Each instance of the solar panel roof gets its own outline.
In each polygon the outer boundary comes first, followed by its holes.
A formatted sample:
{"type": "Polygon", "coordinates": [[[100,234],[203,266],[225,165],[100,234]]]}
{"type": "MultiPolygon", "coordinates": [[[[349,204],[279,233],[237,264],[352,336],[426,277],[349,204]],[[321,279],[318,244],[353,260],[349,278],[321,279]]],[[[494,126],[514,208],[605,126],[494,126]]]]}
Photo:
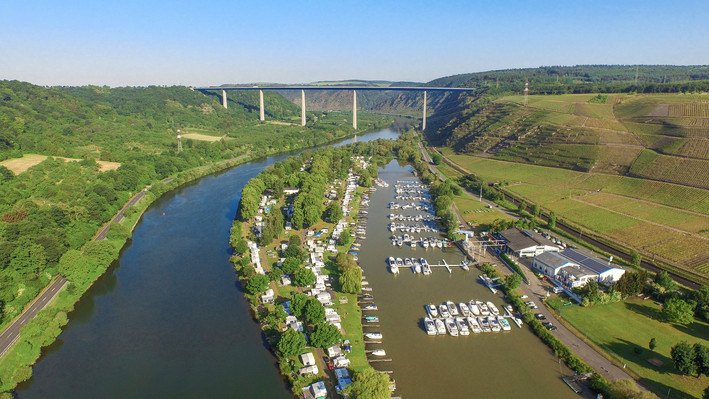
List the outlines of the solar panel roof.
{"type": "Polygon", "coordinates": [[[584,254],[578,251],[571,248],[568,248],[560,253],[564,256],[575,261],[579,264],[599,274],[614,268],[616,268],[608,264],[603,263],[584,254]]]}

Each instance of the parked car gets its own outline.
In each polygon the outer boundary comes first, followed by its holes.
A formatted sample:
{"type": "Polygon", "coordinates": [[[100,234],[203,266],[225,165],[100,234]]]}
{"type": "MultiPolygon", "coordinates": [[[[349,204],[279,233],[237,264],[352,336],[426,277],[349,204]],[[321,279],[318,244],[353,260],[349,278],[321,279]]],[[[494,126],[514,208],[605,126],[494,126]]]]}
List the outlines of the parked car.
{"type": "Polygon", "coordinates": [[[539,320],[546,320],[546,316],[540,313],[536,314],[535,313],[535,317],[539,320]]]}
{"type": "Polygon", "coordinates": [[[551,325],[546,328],[550,331],[553,331],[557,329],[557,327],[553,325],[551,325]]]}

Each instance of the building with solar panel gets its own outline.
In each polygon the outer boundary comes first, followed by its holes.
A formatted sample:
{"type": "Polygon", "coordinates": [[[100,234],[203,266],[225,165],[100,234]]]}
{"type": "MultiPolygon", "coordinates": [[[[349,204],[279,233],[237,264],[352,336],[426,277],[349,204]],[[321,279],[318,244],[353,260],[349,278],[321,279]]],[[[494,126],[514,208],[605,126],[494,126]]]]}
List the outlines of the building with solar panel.
{"type": "Polygon", "coordinates": [[[569,288],[583,287],[588,281],[593,280],[605,285],[609,285],[621,278],[626,270],[612,262],[612,258],[607,260],[580,251],[576,249],[568,248],[558,253],[554,253],[546,252],[535,256],[532,265],[533,269],[537,270],[556,282],[569,288]]]}
{"type": "Polygon", "coordinates": [[[519,228],[512,228],[501,232],[499,234],[505,242],[504,247],[504,251],[513,254],[518,257],[532,257],[547,252],[560,252],[559,246],[541,234],[537,232],[519,228]]]}

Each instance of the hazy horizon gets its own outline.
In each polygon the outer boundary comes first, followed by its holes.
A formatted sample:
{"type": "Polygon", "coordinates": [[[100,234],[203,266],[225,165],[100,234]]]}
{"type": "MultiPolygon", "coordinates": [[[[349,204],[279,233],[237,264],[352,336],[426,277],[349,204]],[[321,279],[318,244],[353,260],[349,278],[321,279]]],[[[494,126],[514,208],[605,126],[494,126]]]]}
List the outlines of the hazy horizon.
{"type": "Polygon", "coordinates": [[[706,65],[709,47],[708,8],[704,2],[689,1],[676,4],[657,1],[604,1],[551,4],[541,2],[470,3],[457,0],[435,5],[421,1],[406,2],[368,1],[345,5],[313,1],[301,4],[273,2],[240,4],[224,1],[208,3],[154,1],[149,3],[135,1],[107,4],[79,0],[66,4],[43,1],[28,3],[0,1],[0,79],[21,80],[40,85],[77,85],[124,86],[175,85],[196,86],[263,82],[294,83],[347,79],[427,82],[440,77],[493,70],[571,65],[706,65]]]}

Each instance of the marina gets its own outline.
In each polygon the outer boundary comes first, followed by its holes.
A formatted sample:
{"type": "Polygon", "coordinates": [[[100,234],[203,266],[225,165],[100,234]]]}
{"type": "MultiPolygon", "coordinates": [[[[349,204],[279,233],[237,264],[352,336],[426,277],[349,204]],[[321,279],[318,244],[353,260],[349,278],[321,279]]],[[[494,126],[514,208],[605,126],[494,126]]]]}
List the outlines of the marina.
{"type": "Polygon", "coordinates": [[[411,198],[395,197],[396,184],[414,180],[411,166],[394,161],[379,169],[378,178],[388,183],[389,187],[378,186],[376,192],[370,193],[370,204],[367,210],[366,240],[362,240],[357,252],[360,264],[367,276],[367,287],[373,287],[375,310],[362,310],[365,317],[377,316],[376,323],[363,320],[364,332],[382,333],[382,340],[365,339],[367,350],[384,349],[386,354],[383,358],[367,353],[369,362],[377,369],[388,373],[396,382],[396,396],[408,399],[440,397],[470,397],[472,391],[479,397],[529,397],[525,386],[539,386],[539,395],[543,397],[568,398],[577,397],[560,378],[574,373],[559,364],[552,352],[524,325],[515,328],[514,316],[507,313],[499,290],[494,294],[480,279],[480,271],[469,262],[465,272],[465,257],[455,245],[445,246],[439,232],[420,233],[397,230],[395,234],[389,230],[392,222],[413,225],[417,214],[435,216],[432,212],[410,208],[402,210],[400,206],[424,200],[423,185],[419,184],[421,192],[406,194],[411,198]],[[415,267],[413,259],[426,261],[432,274],[409,272],[421,278],[404,277],[407,257],[415,267]],[[493,376],[509,375],[509,362],[526,371],[516,376],[517,384],[507,384],[493,376]],[[493,303],[514,332],[506,331],[505,322],[494,318],[499,332],[493,332],[488,300],[493,303]],[[401,236],[405,234],[420,240],[416,245],[391,245],[391,235],[401,236]],[[441,240],[441,248],[423,247],[419,237],[430,237],[441,240]],[[449,313],[446,304],[449,300],[457,306],[459,320],[449,313]],[[459,303],[466,303],[470,316],[464,316],[459,303]],[[399,210],[391,210],[389,202],[399,202],[399,210]],[[391,214],[413,219],[409,220],[392,220],[391,214]],[[448,330],[455,331],[455,338],[446,338],[439,335],[449,335],[448,330]],[[465,367],[451,367],[450,364],[465,364],[465,367]],[[399,270],[394,274],[392,263],[399,270]],[[487,314],[480,312],[484,306],[487,314]]]}

